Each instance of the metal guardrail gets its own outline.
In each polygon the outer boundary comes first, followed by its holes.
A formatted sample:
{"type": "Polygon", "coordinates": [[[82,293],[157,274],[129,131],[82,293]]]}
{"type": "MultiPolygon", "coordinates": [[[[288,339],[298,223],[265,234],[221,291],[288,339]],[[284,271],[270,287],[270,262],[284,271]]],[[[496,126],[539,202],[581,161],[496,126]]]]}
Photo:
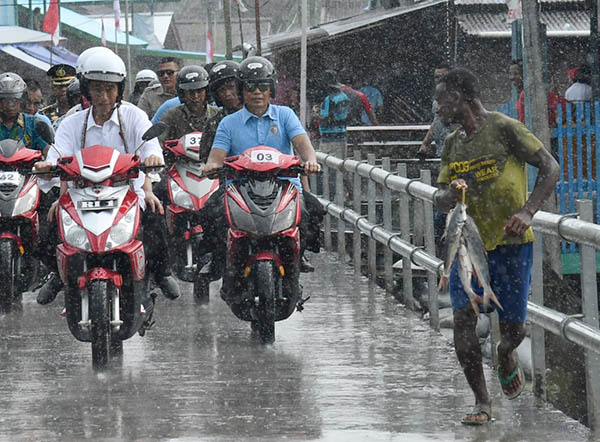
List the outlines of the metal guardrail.
{"type": "MultiPolygon", "coordinates": [[[[402,273],[403,289],[407,307],[414,309],[412,264],[427,270],[430,319],[431,327],[439,331],[437,279],[443,270],[443,261],[436,257],[433,229],[433,200],[438,189],[430,185],[430,171],[422,171],[421,179],[406,179],[406,165],[398,165],[398,175],[390,171],[390,158],[382,158],[382,167],[375,167],[375,155],[369,154],[367,163],[360,161],[360,150],[354,150],[354,160],[344,160],[317,151],[317,160],[325,166],[323,176],[323,196],[320,200],[329,215],[351,225],[353,229],[353,261],[356,275],[360,275],[362,258],[361,233],[369,238],[368,257],[368,274],[371,279],[377,277],[376,256],[377,242],[385,247],[384,268],[386,290],[393,290],[392,251],[403,257],[402,273]],[[353,174],[353,207],[344,207],[344,173],[353,174]],[[400,232],[392,229],[392,192],[398,192],[400,200],[400,232]],[[376,183],[381,186],[383,210],[383,225],[378,224],[375,213],[376,183]],[[362,215],[362,178],[368,179],[368,215],[362,215]],[[335,172],[335,200],[330,200],[329,176],[335,172]]],[[[600,225],[593,224],[592,201],[578,200],[579,218],[539,211],[531,224],[537,233],[534,245],[534,261],[531,299],[528,303],[528,322],[532,324],[531,336],[534,391],[545,399],[546,384],[545,347],[544,331],[550,332],[586,348],[587,397],[589,422],[592,428],[600,428],[600,332],[598,318],[598,296],[596,282],[596,250],[600,248],[600,225]],[[583,315],[570,316],[543,306],[543,235],[550,235],[566,240],[580,244],[583,315]]],[[[337,233],[338,254],[345,257],[345,224],[340,223],[337,233]]],[[[331,248],[331,220],[329,216],[325,220],[325,246],[331,248]]],[[[313,189],[316,180],[313,176],[313,189]]]]}

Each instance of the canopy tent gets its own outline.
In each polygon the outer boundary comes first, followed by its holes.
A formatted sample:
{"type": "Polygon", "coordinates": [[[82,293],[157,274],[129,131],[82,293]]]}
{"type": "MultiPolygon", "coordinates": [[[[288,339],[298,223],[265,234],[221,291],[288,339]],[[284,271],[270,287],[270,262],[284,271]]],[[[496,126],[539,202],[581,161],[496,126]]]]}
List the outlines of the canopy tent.
{"type": "MultiPolygon", "coordinates": [[[[1,26],[0,39],[0,45],[5,45],[25,43],[37,43],[51,45],[52,43],[52,36],[49,34],[18,26],[1,26]]],[[[63,43],[66,40],[61,39],[63,43]]]]}
{"type": "MultiPolygon", "coordinates": [[[[164,57],[169,56],[185,59],[199,60],[205,62],[206,62],[206,52],[198,52],[178,50],[168,49],[143,49],[141,48],[137,50],[138,54],[146,56],[164,57]]],[[[213,54],[213,61],[221,61],[226,59],[224,54],[213,54]]],[[[233,58],[234,61],[240,61],[244,58],[238,55],[234,55],[233,58]]]]}
{"type": "MultiPolygon", "coordinates": [[[[102,27],[101,22],[61,6],[60,9],[60,18],[61,26],[68,28],[70,32],[72,32],[88,40],[96,42],[101,42],[102,34],[102,27]]],[[[104,22],[106,40],[108,44],[115,44],[115,25],[113,20],[104,22]]],[[[146,46],[148,42],[130,35],[129,38],[129,44],[132,46],[146,46]]],[[[117,44],[122,45],[126,45],[126,37],[124,32],[117,31],[117,44]]],[[[19,0],[19,5],[29,11],[29,1],[19,0]]],[[[47,36],[50,38],[49,34],[39,33],[47,36]]],[[[35,7],[32,3],[31,7],[35,7]]]]}
{"type": "Polygon", "coordinates": [[[19,44],[14,46],[21,51],[39,60],[52,65],[59,64],[66,64],[75,67],[78,55],[71,52],[62,46],[58,46],[46,48],[38,44],[19,44]]]}
{"type": "Polygon", "coordinates": [[[11,45],[4,45],[0,47],[0,51],[1,51],[18,59],[31,65],[44,71],[46,71],[50,68],[50,64],[49,64],[27,54],[16,47],[11,45]]]}

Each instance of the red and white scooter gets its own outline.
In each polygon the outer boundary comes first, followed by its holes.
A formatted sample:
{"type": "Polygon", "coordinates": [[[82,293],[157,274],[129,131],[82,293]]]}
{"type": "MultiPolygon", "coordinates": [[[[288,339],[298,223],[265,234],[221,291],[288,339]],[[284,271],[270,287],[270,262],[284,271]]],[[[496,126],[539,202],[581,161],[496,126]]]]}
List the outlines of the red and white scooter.
{"type": "MultiPolygon", "coordinates": [[[[61,243],[57,248],[57,262],[60,275],[65,285],[65,304],[67,321],[71,332],[76,339],[92,343],[92,359],[94,368],[102,368],[110,361],[111,357],[122,353],[122,341],[131,337],[138,331],[143,334],[153,311],[153,300],[150,295],[144,248],[140,236],[141,211],[137,195],[130,183],[142,168],[138,155],[123,154],[110,147],[95,145],[84,148],[71,157],[62,157],[56,165],[62,180],[74,183],[59,199],[57,219],[61,243]]],[[[161,129],[153,125],[142,138],[146,141],[157,136],[161,129]]]]}
{"type": "Polygon", "coordinates": [[[209,198],[219,188],[219,181],[207,178],[201,174],[205,163],[200,160],[200,150],[201,132],[194,132],[184,136],[178,140],[165,141],[166,155],[168,162],[172,164],[167,173],[167,189],[169,200],[166,209],[166,218],[173,261],[172,267],[177,277],[182,280],[194,283],[194,298],[198,304],[209,303],[209,285],[211,281],[210,275],[199,272],[211,259],[211,251],[205,248],[203,241],[204,232],[199,220],[199,212],[209,198]]]}
{"type": "Polygon", "coordinates": [[[30,149],[14,140],[7,139],[0,142],[0,312],[7,312],[20,303],[22,292],[27,291],[35,281],[38,271],[38,258],[34,252],[39,243],[39,222],[38,209],[40,201],[40,191],[36,175],[31,174],[33,164],[41,159],[42,155],[41,151],[30,149]]]}

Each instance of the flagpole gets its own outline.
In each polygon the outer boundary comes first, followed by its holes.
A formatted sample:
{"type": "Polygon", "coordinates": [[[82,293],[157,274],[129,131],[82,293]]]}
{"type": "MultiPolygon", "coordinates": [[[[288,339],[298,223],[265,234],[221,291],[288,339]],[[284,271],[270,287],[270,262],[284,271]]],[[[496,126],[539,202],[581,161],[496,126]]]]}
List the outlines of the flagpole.
{"type": "Polygon", "coordinates": [[[300,119],[303,126],[306,127],[307,104],[306,100],[307,76],[307,12],[307,0],[301,0],[301,24],[302,28],[301,41],[301,57],[300,80],[300,119]]]}
{"type": "Polygon", "coordinates": [[[230,60],[233,59],[232,50],[232,37],[231,20],[230,1],[223,1],[223,13],[225,30],[226,56],[225,58],[230,60]]]}
{"type": "Polygon", "coordinates": [[[255,15],[256,31],[257,55],[262,55],[261,35],[260,28],[260,7],[259,0],[255,0],[255,15]]]}
{"type": "Polygon", "coordinates": [[[125,7],[126,13],[125,18],[126,28],[126,32],[125,36],[126,40],[126,48],[127,66],[127,70],[128,88],[131,93],[132,89],[132,81],[131,58],[130,48],[129,35],[129,13],[128,0],[125,0],[125,7]]]}

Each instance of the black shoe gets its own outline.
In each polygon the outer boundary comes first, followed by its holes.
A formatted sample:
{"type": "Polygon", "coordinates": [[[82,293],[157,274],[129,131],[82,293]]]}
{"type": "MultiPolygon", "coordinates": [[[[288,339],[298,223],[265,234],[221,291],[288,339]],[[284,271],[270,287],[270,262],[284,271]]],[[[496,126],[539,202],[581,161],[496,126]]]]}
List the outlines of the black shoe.
{"type": "Polygon", "coordinates": [[[300,272],[303,273],[307,273],[314,272],[314,267],[304,255],[301,257],[300,268],[300,272]]]}
{"type": "Polygon", "coordinates": [[[53,272],[51,275],[49,280],[41,287],[39,291],[36,299],[38,304],[45,305],[50,303],[54,301],[56,297],[64,285],[60,277],[57,273],[53,272]]]}
{"type": "Polygon", "coordinates": [[[179,286],[176,280],[171,276],[160,276],[162,277],[155,276],[155,281],[161,290],[164,296],[169,299],[173,300],[179,298],[181,294],[179,286]]]}

